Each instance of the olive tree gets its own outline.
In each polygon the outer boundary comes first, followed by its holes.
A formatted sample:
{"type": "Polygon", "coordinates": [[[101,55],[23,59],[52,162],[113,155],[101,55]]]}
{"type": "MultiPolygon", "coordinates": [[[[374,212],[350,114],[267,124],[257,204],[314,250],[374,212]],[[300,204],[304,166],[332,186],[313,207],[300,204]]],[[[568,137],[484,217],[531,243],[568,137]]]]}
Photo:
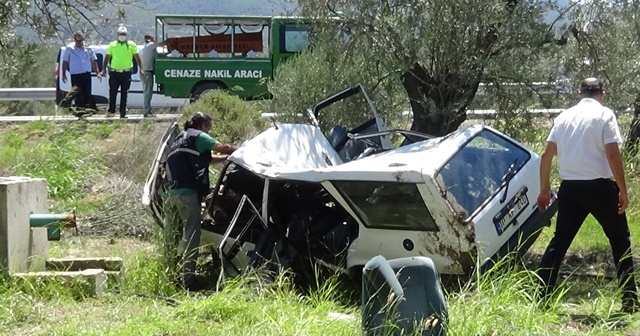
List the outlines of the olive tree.
{"type": "MultiPolygon", "coordinates": [[[[344,26],[340,23],[334,21],[324,24],[318,24],[314,26],[311,39],[312,47],[279,66],[273,82],[269,83],[269,90],[273,96],[272,100],[267,101],[263,109],[278,114],[277,119],[281,121],[301,121],[307,117],[302,112],[324,98],[349,87],[359,84],[363,85],[381,115],[385,117],[390,124],[401,123],[398,127],[406,128],[408,117],[402,117],[402,110],[407,106],[407,99],[395,89],[396,81],[379,81],[387,71],[370,60],[370,51],[363,41],[349,38],[344,26]]],[[[322,127],[339,123],[352,126],[357,125],[371,117],[369,107],[361,97],[346,100],[322,111],[319,121],[322,127]]]]}
{"type": "MultiPolygon", "coordinates": [[[[104,34],[110,31],[104,27],[114,27],[126,17],[124,11],[114,6],[130,6],[129,1],[109,0],[105,1],[91,0],[13,0],[0,5],[0,73],[0,87],[32,87],[51,86],[54,78],[52,64],[60,41],[70,36],[76,31],[90,31],[94,34],[104,34]],[[111,12],[115,14],[104,14],[111,12]]],[[[30,109],[26,108],[29,103],[25,102],[9,102],[3,104],[3,110],[19,111],[23,110],[30,114],[30,109]]]]}
{"type": "Polygon", "coordinates": [[[577,79],[592,76],[599,77],[605,81],[605,104],[620,113],[629,109],[633,109],[633,118],[626,143],[625,149],[632,154],[636,153],[636,148],[640,138],[640,20],[640,2],[633,0],[613,0],[609,1],[582,1],[580,7],[576,7],[574,15],[576,39],[570,42],[563,51],[566,71],[568,75],[577,79]]]}
{"type": "MultiPolygon", "coordinates": [[[[466,111],[474,99],[482,82],[520,82],[524,73],[533,74],[525,68],[549,52],[548,46],[566,43],[568,37],[556,35],[556,28],[561,28],[561,20],[545,22],[543,17],[553,9],[561,16],[566,15],[572,4],[563,7],[549,1],[494,0],[329,0],[322,2],[311,0],[298,0],[301,12],[305,16],[324,18],[339,16],[349,27],[351,43],[360,43],[361,48],[346,50],[347,53],[367,52],[359,69],[364,70],[363,75],[371,75],[374,68],[379,78],[368,81],[373,83],[396,80],[403,89],[414,116],[411,129],[435,135],[443,135],[457,128],[466,118],[466,111]]],[[[335,45],[324,45],[320,48],[335,49],[335,45]]],[[[326,64],[329,69],[336,64],[326,64]]]]}

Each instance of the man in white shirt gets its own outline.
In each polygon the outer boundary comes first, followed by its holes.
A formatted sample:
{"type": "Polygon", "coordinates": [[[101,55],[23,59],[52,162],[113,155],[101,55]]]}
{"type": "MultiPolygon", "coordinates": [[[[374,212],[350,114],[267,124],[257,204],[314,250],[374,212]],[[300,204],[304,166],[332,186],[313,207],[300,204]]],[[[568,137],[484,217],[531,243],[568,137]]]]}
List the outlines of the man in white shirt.
{"type": "Polygon", "coordinates": [[[145,40],[145,45],[140,53],[143,66],[144,66],[144,75],[141,75],[143,91],[143,109],[144,117],[152,117],[151,106],[151,102],[154,85],[154,62],[158,55],[154,37],[150,34],[145,34],[144,38],[145,40]]]}
{"type": "Polygon", "coordinates": [[[67,79],[66,72],[69,71],[71,75],[71,81],[73,96],[77,108],[97,110],[97,107],[92,95],[91,75],[92,67],[100,81],[102,77],[99,70],[96,56],[92,49],[84,46],[84,37],[82,33],[78,32],[74,34],[74,43],[67,46],[65,52],[63,59],[62,74],[62,81],[66,83],[67,79]]]}
{"type": "Polygon", "coordinates": [[[540,170],[540,193],[537,200],[538,207],[541,211],[546,209],[550,202],[550,176],[553,157],[558,156],[559,175],[562,180],[558,193],[558,212],[555,232],[541,260],[538,274],[543,282],[543,293],[545,297],[551,294],[556,281],[560,265],[571,243],[587,216],[591,213],[601,226],[611,245],[619,283],[623,291],[622,300],[622,310],[631,314],[639,309],[635,280],[633,275],[634,269],[630,246],[630,235],[625,211],[629,203],[622,161],[619,146],[622,141],[615,113],[602,105],[604,94],[602,82],[596,78],[587,78],[581,83],[580,94],[581,100],[577,105],[563,112],[556,118],[541,159],[540,170]]]}

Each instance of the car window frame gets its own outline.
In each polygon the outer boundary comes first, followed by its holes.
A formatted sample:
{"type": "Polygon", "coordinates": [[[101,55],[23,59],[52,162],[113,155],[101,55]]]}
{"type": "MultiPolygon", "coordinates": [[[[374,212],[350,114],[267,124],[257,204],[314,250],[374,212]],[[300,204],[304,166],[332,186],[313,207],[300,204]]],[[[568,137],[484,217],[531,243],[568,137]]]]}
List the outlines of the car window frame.
{"type": "MultiPolygon", "coordinates": [[[[433,176],[436,183],[437,187],[441,192],[445,200],[453,207],[452,201],[448,196],[449,192],[444,184],[441,173],[445,166],[465,147],[484,132],[488,132],[502,139],[509,144],[525,153],[527,157],[522,163],[518,164],[510,178],[501,182],[496,190],[495,190],[470,213],[464,218],[464,222],[469,222],[479,213],[486,208],[486,206],[494,200],[494,199],[507,185],[531,160],[533,156],[529,150],[509,137],[493,130],[489,128],[483,127],[482,129],[461,144],[453,154],[436,169],[433,176]]],[[[460,204],[455,203],[467,212],[469,211],[460,204]]]]}
{"type": "Polygon", "coordinates": [[[424,185],[424,183],[406,182],[374,181],[362,180],[364,181],[355,181],[333,180],[330,182],[335,189],[354,211],[359,220],[365,228],[370,229],[384,230],[401,231],[424,232],[439,232],[440,229],[436,220],[424,199],[423,193],[420,189],[420,185],[424,185]],[[430,219],[433,224],[433,227],[418,228],[408,227],[400,227],[380,225],[376,225],[371,223],[368,216],[349,196],[336,182],[340,183],[343,182],[356,182],[386,184],[401,184],[412,185],[414,186],[419,197],[420,202],[423,206],[430,219]]]}

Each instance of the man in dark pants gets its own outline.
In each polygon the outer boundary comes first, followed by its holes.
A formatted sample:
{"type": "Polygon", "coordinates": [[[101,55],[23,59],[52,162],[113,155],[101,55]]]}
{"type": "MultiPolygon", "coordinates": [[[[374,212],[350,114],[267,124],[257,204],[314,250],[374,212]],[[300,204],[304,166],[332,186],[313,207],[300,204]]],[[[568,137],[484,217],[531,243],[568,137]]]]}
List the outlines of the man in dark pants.
{"type": "Polygon", "coordinates": [[[135,42],[127,40],[127,27],[121,26],[118,29],[118,40],[110,43],[107,50],[103,66],[103,74],[106,74],[107,65],[109,68],[109,101],[108,116],[115,114],[115,102],[119,88],[121,93],[119,110],[120,114],[120,118],[126,118],[126,112],[127,96],[130,86],[133,67],[133,60],[135,57],[141,76],[145,75],[135,42]]]}
{"type": "Polygon", "coordinates": [[[68,69],[71,75],[72,97],[75,101],[75,106],[80,109],[89,109],[96,110],[97,108],[92,95],[91,74],[92,67],[100,81],[102,77],[98,68],[97,58],[92,49],[84,46],[84,37],[82,33],[78,32],[74,34],[74,44],[71,44],[66,47],[63,59],[62,74],[62,80],[65,84],[67,80],[66,73],[68,69]]]}
{"type": "Polygon", "coordinates": [[[622,141],[615,114],[601,104],[604,96],[603,84],[598,78],[587,78],[581,84],[580,93],[581,101],[573,107],[563,112],[556,118],[541,159],[540,170],[540,192],[537,203],[540,210],[545,210],[550,204],[550,176],[553,157],[557,154],[559,163],[559,174],[562,181],[558,194],[558,213],[555,233],[541,260],[538,274],[542,282],[544,297],[548,296],[552,291],[556,281],[560,265],[571,243],[588,214],[593,215],[603,229],[610,243],[620,286],[622,290],[622,308],[624,312],[631,313],[636,312],[639,307],[634,276],[634,269],[630,246],[630,235],[625,212],[629,202],[619,145],[622,141]]]}
{"type": "Polygon", "coordinates": [[[194,291],[203,289],[204,284],[198,281],[196,274],[196,264],[200,242],[202,215],[202,203],[209,192],[209,164],[223,162],[238,148],[234,145],[222,144],[208,134],[212,127],[212,118],[208,115],[198,112],[185,123],[183,131],[176,137],[175,141],[171,146],[166,163],[166,171],[167,183],[169,188],[168,197],[164,206],[165,218],[165,238],[167,238],[165,246],[169,253],[176,253],[183,261],[180,283],[182,287],[194,291]],[[177,246],[173,246],[173,238],[182,236],[177,246]],[[212,154],[214,150],[225,155],[212,154]],[[178,227],[182,234],[176,234],[178,227]]]}
{"type": "Polygon", "coordinates": [[[154,86],[154,62],[158,55],[154,38],[150,33],[144,35],[145,45],[141,52],[141,58],[145,67],[144,71],[145,75],[141,77],[143,92],[143,117],[149,117],[153,116],[151,109],[151,102],[154,86]]]}

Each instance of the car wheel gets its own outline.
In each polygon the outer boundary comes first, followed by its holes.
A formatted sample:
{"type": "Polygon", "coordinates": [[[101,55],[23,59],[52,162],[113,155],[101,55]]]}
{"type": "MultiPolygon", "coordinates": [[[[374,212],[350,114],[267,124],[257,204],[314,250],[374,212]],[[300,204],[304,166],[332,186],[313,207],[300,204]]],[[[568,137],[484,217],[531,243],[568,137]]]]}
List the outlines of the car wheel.
{"type": "Polygon", "coordinates": [[[199,100],[201,96],[205,93],[209,91],[216,90],[223,90],[224,88],[223,86],[217,83],[209,82],[205,83],[203,83],[198,86],[194,91],[191,96],[191,101],[195,101],[199,100]]]}
{"type": "Polygon", "coordinates": [[[56,103],[61,107],[66,108],[70,108],[71,106],[72,100],[70,95],[66,91],[62,91],[58,90],[56,93],[56,103]]]}

